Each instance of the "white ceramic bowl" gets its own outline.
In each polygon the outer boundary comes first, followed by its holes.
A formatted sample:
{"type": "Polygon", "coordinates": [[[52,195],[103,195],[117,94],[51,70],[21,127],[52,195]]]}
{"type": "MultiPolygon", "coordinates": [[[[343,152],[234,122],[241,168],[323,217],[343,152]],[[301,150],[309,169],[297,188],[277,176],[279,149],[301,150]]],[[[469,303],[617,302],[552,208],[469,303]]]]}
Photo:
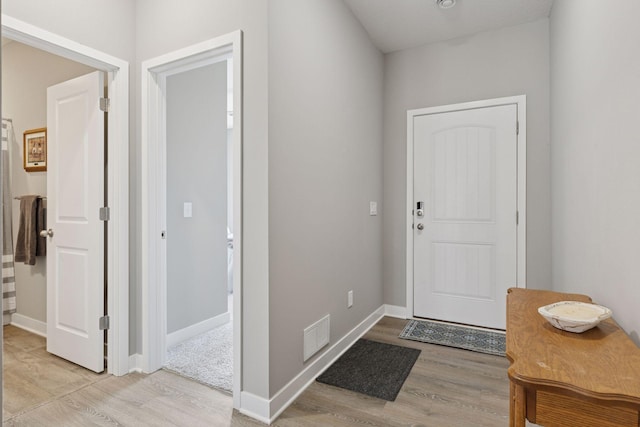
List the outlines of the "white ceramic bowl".
{"type": "Polygon", "coordinates": [[[562,330],[576,333],[580,333],[590,329],[596,326],[602,321],[612,316],[612,311],[605,307],[599,305],[573,301],[562,301],[538,308],[538,311],[550,324],[557,328],[562,330]]]}

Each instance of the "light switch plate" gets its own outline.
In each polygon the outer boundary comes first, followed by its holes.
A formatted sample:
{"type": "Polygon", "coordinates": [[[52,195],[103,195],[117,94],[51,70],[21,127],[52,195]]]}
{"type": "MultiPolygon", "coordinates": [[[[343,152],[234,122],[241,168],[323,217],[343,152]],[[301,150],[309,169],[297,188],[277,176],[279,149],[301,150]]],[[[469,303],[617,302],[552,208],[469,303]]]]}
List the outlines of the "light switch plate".
{"type": "Polygon", "coordinates": [[[370,201],[370,213],[369,211],[370,216],[376,216],[377,214],[377,202],[373,201],[370,201]]]}
{"type": "Polygon", "coordinates": [[[192,216],[192,203],[190,202],[184,202],[183,210],[183,214],[184,218],[191,218],[192,216]]]}

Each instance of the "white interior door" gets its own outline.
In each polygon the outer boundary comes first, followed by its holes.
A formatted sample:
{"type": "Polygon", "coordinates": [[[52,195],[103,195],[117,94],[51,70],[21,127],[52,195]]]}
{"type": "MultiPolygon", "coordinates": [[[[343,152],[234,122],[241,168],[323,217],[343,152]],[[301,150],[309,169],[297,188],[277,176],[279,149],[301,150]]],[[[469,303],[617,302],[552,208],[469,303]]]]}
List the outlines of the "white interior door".
{"type": "Polygon", "coordinates": [[[98,71],[48,88],[47,100],[48,153],[47,194],[48,198],[47,221],[49,232],[47,247],[47,351],[97,372],[104,371],[104,332],[99,327],[99,318],[104,314],[104,224],[98,215],[104,201],[104,114],[98,106],[104,89],[103,73],[98,71]]]}
{"type": "Polygon", "coordinates": [[[506,313],[505,298],[507,289],[517,285],[517,106],[514,104],[416,116],[413,121],[414,149],[414,316],[481,326],[504,329],[506,313]],[[422,210],[417,210],[420,201],[422,210]]]}

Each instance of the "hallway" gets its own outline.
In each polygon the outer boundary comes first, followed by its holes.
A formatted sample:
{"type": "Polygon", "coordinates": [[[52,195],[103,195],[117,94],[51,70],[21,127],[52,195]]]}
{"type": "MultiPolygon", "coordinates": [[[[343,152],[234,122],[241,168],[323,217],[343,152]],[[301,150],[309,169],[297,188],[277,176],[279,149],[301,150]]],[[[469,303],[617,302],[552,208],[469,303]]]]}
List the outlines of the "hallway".
{"type": "MultiPolygon", "coordinates": [[[[286,427],[344,426],[397,427],[415,425],[435,425],[441,427],[466,427],[479,424],[485,427],[501,427],[507,424],[509,410],[508,397],[507,358],[401,339],[397,337],[407,320],[384,317],[363,338],[421,349],[421,353],[395,402],[389,402],[316,382],[312,383],[272,425],[286,427]]],[[[123,377],[103,376],[95,382],[5,422],[5,426],[50,426],[81,427],[97,425],[143,426],[229,426],[240,427],[264,425],[233,410],[231,396],[161,369],[151,375],[131,374],[123,377]]]]}

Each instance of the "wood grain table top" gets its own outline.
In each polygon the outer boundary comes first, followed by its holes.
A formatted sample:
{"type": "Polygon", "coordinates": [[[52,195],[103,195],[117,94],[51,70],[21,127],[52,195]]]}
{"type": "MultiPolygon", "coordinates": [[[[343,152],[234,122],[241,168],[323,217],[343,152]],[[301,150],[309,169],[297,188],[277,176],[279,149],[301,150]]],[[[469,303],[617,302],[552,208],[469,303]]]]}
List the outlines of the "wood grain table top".
{"type": "Polygon", "coordinates": [[[537,311],[539,307],[561,301],[570,301],[591,302],[590,298],[584,295],[559,293],[548,291],[513,288],[507,294],[507,324],[506,355],[512,363],[508,370],[509,379],[514,382],[524,386],[560,388],[572,393],[600,400],[624,402],[640,406],[640,350],[611,317],[594,328],[579,334],[560,330],[548,323],[537,311]]]}

